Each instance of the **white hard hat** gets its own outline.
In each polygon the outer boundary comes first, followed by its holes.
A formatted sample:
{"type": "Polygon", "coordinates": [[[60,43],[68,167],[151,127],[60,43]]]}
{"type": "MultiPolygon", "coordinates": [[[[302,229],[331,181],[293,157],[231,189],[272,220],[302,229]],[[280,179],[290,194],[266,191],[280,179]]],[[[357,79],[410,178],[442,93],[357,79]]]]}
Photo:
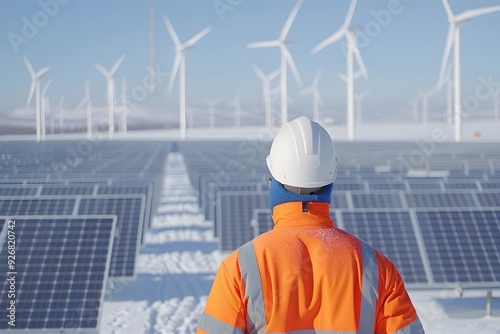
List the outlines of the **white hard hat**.
{"type": "Polygon", "coordinates": [[[277,134],[274,139],[268,156],[266,160],[269,169],[274,179],[283,184],[295,187],[306,188],[313,188],[325,186],[333,182],[336,178],[337,166],[337,158],[332,140],[328,132],[319,124],[310,120],[306,117],[299,117],[285,125],[277,134]]]}

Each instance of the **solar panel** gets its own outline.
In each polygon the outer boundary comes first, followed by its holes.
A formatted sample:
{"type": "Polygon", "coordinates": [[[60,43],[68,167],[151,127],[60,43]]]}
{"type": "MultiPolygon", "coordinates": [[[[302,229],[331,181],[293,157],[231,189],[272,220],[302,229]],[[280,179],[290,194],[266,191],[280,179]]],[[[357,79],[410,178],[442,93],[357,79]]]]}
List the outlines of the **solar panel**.
{"type": "Polygon", "coordinates": [[[441,188],[441,179],[435,179],[418,178],[414,179],[407,179],[409,186],[411,190],[440,190],[441,188]]]}
{"type": "Polygon", "coordinates": [[[253,238],[253,230],[251,225],[251,221],[254,209],[259,208],[265,208],[269,206],[268,201],[268,192],[242,192],[225,191],[217,193],[217,221],[215,225],[216,231],[219,238],[220,249],[224,251],[231,251],[237,248],[253,238]]]}
{"type": "Polygon", "coordinates": [[[483,181],[482,183],[481,181],[481,187],[484,189],[500,189],[500,182],[493,181],[489,181],[487,182],[483,181]]]}
{"type": "Polygon", "coordinates": [[[472,194],[470,193],[452,193],[449,192],[445,193],[414,193],[406,194],[406,200],[409,207],[422,208],[449,207],[477,207],[477,205],[472,194]]]}
{"type": "Polygon", "coordinates": [[[330,207],[332,208],[341,209],[349,208],[349,205],[345,194],[340,192],[335,192],[335,189],[332,195],[330,207]]]}
{"type": "Polygon", "coordinates": [[[341,215],[344,229],[349,232],[361,238],[383,253],[392,260],[400,272],[405,282],[410,283],[427,283],[427,280],[422,260],[420,256],[417,239],[412,226],[410,215],[408,211],[380,210],[375,211],[371,210],[364,211],[343,211],[341,215]]]}
{"type": "MultiPolygon", "coordinates": [[[[1,248],[0,270],[2,274],[0,285],[1,298],[0,303],[0,330],[9,328],[24,332],[65,333],[70,330],[88,333],[89,329],[95,333],[99,331],[104,292],[109,266],[116,220],[116,216],[10,216],[9,219],[2,218],[2,222],[14,221],[8,225],[14,233],[16,243],[14,267],[10,267],[7,261],[8,245],[6,241],[1,248]],[[15,322],[10,324],[10,310],[13,300],[15,303],[15,322]]],[[[5,229],[2,240],[7,233],[5,229]]]]}
{"type": "Polygon", "coordinates": [[[450,190],[455,190],[466,189],[477,190],[477,186],[475,180],[471,179],[472,180],[463,180],[457,179],[459,180],[448,180],[448,181],[444,183],[445,189],[450,190]]]}
{"type": "Polygon", "coordinates": [[[416,215],[419,223],[428,256],[435,283],[461,283],[496,282],[500,287],[500,209],[495,209],[479,209],[435,210],[417,211],[416,215]]]}
{"type": "Polygon", "coordinates": [[[94,191],[94,183],[90,184],[78,184],[56,185],[50,185],[44,184],[41,191],[40,195],[92,195],[94,191]]]}
{"type": "Polygon", "coordinates": [[[117,216],[116,233],[116,239],[113,246],[109,276],[116,278],[134,278],[136,273],[136,260],[142,238],[145,195],[99,195],[97,196],[82,196],[78,205],[76,212],[80,215],[113,214],[117,216]]]}
{"type": "Polygon", "coordinates": [[[15,198],[11,197],[0,197],[0,215],[72,215],[76,202],[76,198],[66,198],[51,196],[53,197],[48,196],[41,198],[32,196],[15,198]]]}
{"type": "Polygon", "coordinates": [[[482,207],[496,207],[500,206],[500,192],[477,192],[476,195],[481,206],[482,207]]]}
{"type": "Polygon", "coordinates": [[[1,186],[0,189],[0,196],[23,196],[36,195],[38,190],[38,187],[11,186],[7,187],[1,186]]]}
{"type": "Polygon", "coordinates": [[[151,221],[151,216],[153,213],[152,201],[153,197],[153,184],[145,181],[146,182],[135,182],[126,183],[116,182],[108,186],[100,185],[97,190],[97,194],[101,195],[104,194],[143,194],[145,197],[144,221],[142,235],[144,236],[150,225],[151,221]]]}
{"type": "Polygon", "coordinates": [[[365,194],[355,194],[351,194],[354,208],[403,208],[399,194],[391,193],[381,193],[373,194],[375,193],[365,194]]]}

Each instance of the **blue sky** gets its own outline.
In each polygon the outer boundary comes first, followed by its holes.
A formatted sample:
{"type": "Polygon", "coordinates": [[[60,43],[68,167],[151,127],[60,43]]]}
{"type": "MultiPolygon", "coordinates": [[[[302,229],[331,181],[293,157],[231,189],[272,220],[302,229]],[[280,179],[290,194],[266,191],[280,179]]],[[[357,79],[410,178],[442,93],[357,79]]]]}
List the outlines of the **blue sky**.
{"type": "MultiPolygon", "coordinates": [[[[93,67],[96,61],[108,69],[123,52],[127,56],[116,74],[117,95],[120,94],[122,76],[127,78],[129,96],[140,91],[149,63],[149,0],[131,0],[127,1],[53,0],[26,1],[4,0],[0,13],[0,120],[21,119],[34,120],[34,100],[29,111],[24,110],[30,86],[30,78],[22,60],[27,55],[36,70],[51,64],[52,70],[42,79],[42,85],[51,77],[53,81],[48,91],[52,112],[56,111],[62,97],[67,117],[83,121],[84,113],[73,111],[83,96],[85,80],[90,80],[91,101],[97,113],[106,109],[106,79],[93,67]],[[17,36],[23,40],[17,44],[13,40],[17,36]],[[29,30],[26,26],[32,24],[36,30],[29,30]]],[[[178,93],[176,84],[171,98],[166,95],[168,77],[174,57],[173,45],[161,17],[167,14],[182,42],[208,26],[213,28],[186,56],[187,107],[194,112],[195,124],[201,126],[206,123],[206,99],[216,98],[221,101],[216,108],[219,120],[229,122],[233,117],[228,103],[240,92],[242,108],[246,114],[242,124],[264,122],[260,82],[252,70],[254,63],[267,74],[278,67],[280,56],[278,49],[245,49],[246,43],[276,39],[295,2],[282,0],[201,0],[165,1],[155,0],[156,36],[156,61],[163,74],[155,97],[136,97],[130,112],[132,117],[160,121],[168,124],[178,119],[178,93]],[[215,4],[224,4],[225,12],[217,11],[215,4]]],[[[416,97],[419,90],[430,90],[437,81],[448,28],[447,15],[439,0],[359,0],[352,23],[358,30],[358,43],[370,80],[358,79],[355,84],[356,93],[368,92],[362,107],[364,120],[411,119],[411,109],[407,103],[416,97]],[[391,6],[398,10],[381,20],[380,13],[388,13],[391,6]]],[[[312,56],[310,50],[342,25],[350,0],[305,0],[288,35],[289,47],[305,86],[299,88],[289,74],[289,94],[293,102],[289,107],[291,115],[308,114],[311,110],[311,96],[300,96],[300,90],[311,83],[317,70],[322,69],[319,91],[326,104],[320,108],[322,116],[344,121],[346,108],[345,85],[336,75],[346,71],[346,61],[342,50],[343,40],[312,56]]],[[[461,28],[462,94],[463,98],[473,95],[481,77],[500,83],[500,44],[497,39],[500,28],[500,13],[494,13],[467,21],[461,28]]],[[[449,0],[454,12],[487,6],[500,5],[499,0],[449,0]]],[[[440,120],[447,104],[444,90],[429,99],[430,119],[440,120]]],[[[479,115],[492,114],[492,100],[482,98],[473,110],[479,115]]],[[[278,85],[279,78],[272,85],[278,85]]]]}

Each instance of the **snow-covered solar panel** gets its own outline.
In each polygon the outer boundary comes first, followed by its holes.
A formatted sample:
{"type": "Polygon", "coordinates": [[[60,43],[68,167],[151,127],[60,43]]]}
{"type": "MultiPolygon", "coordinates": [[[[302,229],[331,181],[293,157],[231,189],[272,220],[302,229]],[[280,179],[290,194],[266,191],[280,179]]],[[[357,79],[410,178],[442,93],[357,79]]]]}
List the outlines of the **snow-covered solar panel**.
{"type": "Polygon", "coordinates": [[[105,286],[108,272],[117,216],[13,216],[1,220],[6,224],[3,237],[5,238],[9,232],[15,233],[16,250],[14,264],[7,263],[8,243],[4,241],[0,254],[5,261],[0,261],[0,269],[2,279],[0,283],[0,330],[11,332],[75,333],[99,332],[105,286]],[[13,300],[15,304],[15,321],[12,327],[9,308],[13,300]],[[10,286],[14,277],[14,289],[10,286]],[[14,291],[15,296],[8,291],[14,291]]]}
{"type": "Polygon", "coordinates": [[[500,287],[500,209],[460,209],[418,210],[416,213],[435,283],[448,283],[452,284],[463,283],[495,283],[500,287]]]}

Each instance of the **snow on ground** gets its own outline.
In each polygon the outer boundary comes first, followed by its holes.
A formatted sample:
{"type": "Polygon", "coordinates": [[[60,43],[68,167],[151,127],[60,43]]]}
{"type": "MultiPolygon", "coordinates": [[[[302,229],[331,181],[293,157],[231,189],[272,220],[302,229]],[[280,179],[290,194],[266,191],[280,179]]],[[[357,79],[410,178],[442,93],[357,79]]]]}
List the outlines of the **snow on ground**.
{"type": "MultiPolygon", "coordinates": [[[[167,159],[167,171],[157,216],[153,218],[152,228],[146,235],[138,260],[137,278],[133,281],[118,281],[110,286],[106,295],[101,322],[101,334],[125,334],[156,333],[183,334],[194,333],[200,316],[202,312],[216,271],[225,254],[219,252],[212,232],[213,222],[205,221],[203,215],[199,212],[195,190],[192,188],[180,153],[170,153],[167,159]]],[[[435,290],[433,291],[410,291],[410,295],[428,334],[500,334],[500,300],[493,302],[493,316],[485,317],[485,291],[466,291],[460,299],[454,290],[435,290]]],[[[500,297],[500,290],[494,290],[494,297],[500,297]]]]}

